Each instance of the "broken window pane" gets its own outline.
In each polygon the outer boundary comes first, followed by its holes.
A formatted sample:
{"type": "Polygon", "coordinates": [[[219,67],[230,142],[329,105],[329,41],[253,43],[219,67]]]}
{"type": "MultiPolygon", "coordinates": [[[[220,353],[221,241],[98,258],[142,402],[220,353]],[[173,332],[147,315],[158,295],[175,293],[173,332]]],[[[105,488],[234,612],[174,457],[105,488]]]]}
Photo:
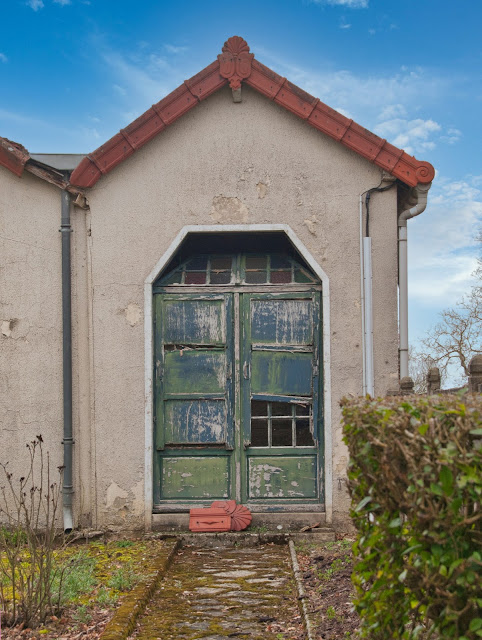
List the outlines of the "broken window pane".
{"type": "Polygon", "coordinates": [[[306,419],[301,420],[296,420],[296,446],[314,446],[314,442],[312,434],[310,430],[310,421],[306,419]]]}
{"type": "Polygon", "coordinates": [[[231,271],[221,271],[215,272],[211,270],[210,277],[210,284],[229,284],[231,281],[231,271]]]}
{"type": "Polygon", "coordinates": [[[257,418],[251,420],[251,446],[255,447],[257,446],[268,447],[268,420],[264,419],[255,419],[257,418]]]}
{"type": "Polygon", "coordinates": [[[292,446],[292,419],[281,419],[277,418],[272,420],[272,447],[283,446],[292,446]]]}
{"type": "Polygon", "coordinates": [[[309,416],[310,414],[310,405],[306,404],[306,405],[297,404],[299,405],[296,405],[296,415],[299,416],[309,416]]]}
{"type": "Polygon", "coordinates": [[[254,416],[267,416],[268,414],[268,402],[262,401],[252,400],[251,403],[251,415],[254,416]]]}
{"type": "Polygon", "coordinates": [[[272,402],[272,416],[281,416],[292,417],[292,406],[290,403],[278,402],[272,402]]]}

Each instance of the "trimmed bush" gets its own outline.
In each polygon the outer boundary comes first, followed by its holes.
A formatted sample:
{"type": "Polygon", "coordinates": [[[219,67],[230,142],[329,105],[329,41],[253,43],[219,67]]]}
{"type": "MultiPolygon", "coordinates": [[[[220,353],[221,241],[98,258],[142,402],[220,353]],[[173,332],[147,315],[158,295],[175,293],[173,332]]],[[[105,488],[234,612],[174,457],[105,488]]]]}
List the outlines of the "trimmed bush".
{"type": "Polygon", "coordinates": [[[353,579],[357,592],[356,607],[362,619],[361,637],[375,640],[429,638],[452,638],[460,640],[474,640],[482,636],[482,584],[482,514],[481,509],[482,487],[482,400],[480,396],[415,396],[375,400],[370,398],[342,401],[345,439],[350,451],[349,488],[352,499],[352,517],[359,534],[353,548],[356,562],[353,579]]]}

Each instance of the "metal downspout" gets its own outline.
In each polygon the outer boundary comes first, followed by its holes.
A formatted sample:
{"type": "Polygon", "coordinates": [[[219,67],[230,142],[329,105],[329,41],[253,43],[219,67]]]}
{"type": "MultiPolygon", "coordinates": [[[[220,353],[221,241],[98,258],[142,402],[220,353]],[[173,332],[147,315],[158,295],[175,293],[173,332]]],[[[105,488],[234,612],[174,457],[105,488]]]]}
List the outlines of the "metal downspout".
{"type": "Polygon", "coordinates": [[[62,241],[62,250],[61,254],[62,266],[62,321],[63,343],[63,438],[62,443],[64,448],[63,495],[63,527],[66,534],[73,530],[73,514],[72,503],[73,487],[72,470],[73,448],[72,409],[72,328],[71,305],[71,245],[70,194],[65,190],[61,191],[61,224],[60,229],[62,241]]]}
{"type": "Polygon", "coordinates": [[[403,211],[398,218],[399,238],[398,236],[399,248],[399,341],[400,373],[400,379],[409,376],[408,361],[408,263],[407,256],[408,252],[407,247],[407,221],[423,212],[427,205],[428,192],[432,183],[427,184],[419,184],[413,189],[413,193],[416,198],[417,205],[403,211]]]}

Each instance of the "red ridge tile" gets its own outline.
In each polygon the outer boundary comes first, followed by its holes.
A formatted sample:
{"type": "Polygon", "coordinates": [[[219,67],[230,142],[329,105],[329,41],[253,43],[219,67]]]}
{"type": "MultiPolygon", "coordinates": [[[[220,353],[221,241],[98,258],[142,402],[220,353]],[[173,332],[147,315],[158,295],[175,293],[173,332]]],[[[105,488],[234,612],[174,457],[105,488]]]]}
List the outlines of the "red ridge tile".
{"type": "Polygon", "coordinates": [[[162,119],[166,125],[170,125],[185,113],[198,104],[199,99],[193,96],[188,87],[184,83],[163,99],[154,105],[153,108],[161,115],[162,119]]]}
{"type": "Polygon", "coordinates": [[[341,114],[320,101],[315,107],[308,119],[309,124],[338,141],[342,139],[350,124],[350,120],[341,114]]]}
{"type": "Polygon", "coordinates": [[[91,158],[96,165],[103,174],[107,173],[125,159],[134,153],[135,149],[129,142],[127,138],[123,134],[119,132],[90,155],[91,158]]]}
{"type": "Polygon", "coordinates": [[[192,94],[197,97],[200,101],[205,99],[220,88],[228,83],[228,80],[222,77],[219,73],[219,62],[215,61],[200,72],[189,79],[185,81],[192,94]]]}
{"type": "Polygon", "coordinates": [[[71,174],[70,182],[74,185],[86,188],[94,186],[102,174],[96,165],[89,156],[85,156],[79,164],[71,174]]]}
{"type": "Polygon", "coordinates": [[[272,100],[279,91],[285,80],[284,78],[256,60],[255,58],[252,63],[252,68],[250,76],[244,81],[249,85],[272,100]]]}
{"type": "Polygon", "coordinates": [[[21,145],[19,143],[13,142],[5,138],[0,137],[0,165],[3,166],[19,177],[22,175],[24,167],[30,156],[28,151],[21,145]]]}
{"type": "Polygon", "coordinates": [[[121,131],[127,138],[133,148],[138,149],[163,130],[166,126],[154,109],[152,107],[121,131]]]}
{"type": "Polygon", "coordinates": [[[310,116],[318,100],[295,85],[286,80],[278,93],[274,99],[275,102],[283,106],[290,111],[301,118],[306,119],[310,116]]]}

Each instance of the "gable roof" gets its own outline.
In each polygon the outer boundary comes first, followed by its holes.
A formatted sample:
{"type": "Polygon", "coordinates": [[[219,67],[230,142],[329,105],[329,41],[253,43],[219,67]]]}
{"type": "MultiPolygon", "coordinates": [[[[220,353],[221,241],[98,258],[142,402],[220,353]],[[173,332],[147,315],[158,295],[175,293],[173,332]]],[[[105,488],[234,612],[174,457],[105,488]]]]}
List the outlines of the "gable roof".
{"type": "MultiPolygon", "coordinates": [[[[207,97],[228,84],[234,91],[238,90],[243,82],[304,120],[310,125],[344,145],[397,178],[410,187],[431,182],[435,174],[433,166],[429,162],[420,161],[361,126],[307,93],[255,59],[246,42],[238,36],[233,36],[226,41],[220,54],[215,61],[181,85],[81,161],[70,176],[70,185],[80,188],[93,187],[102,175],[106,174],[207,97]]],[[[20,176],[29,157],[28,152],[20,145],[11,142],[8,150],[0,144],[0,163],[20,176]]]]}

